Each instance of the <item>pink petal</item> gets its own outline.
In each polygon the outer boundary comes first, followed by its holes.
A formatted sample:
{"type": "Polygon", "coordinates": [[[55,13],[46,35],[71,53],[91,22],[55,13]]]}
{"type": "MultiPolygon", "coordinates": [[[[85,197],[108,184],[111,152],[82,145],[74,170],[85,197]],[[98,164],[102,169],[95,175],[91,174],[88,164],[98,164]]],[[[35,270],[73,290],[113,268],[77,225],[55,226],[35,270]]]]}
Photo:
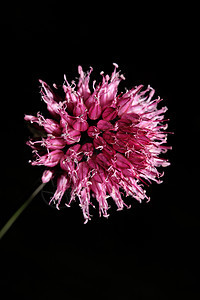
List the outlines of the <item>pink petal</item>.
{"type": "Polygon", "coordinates": [[[119,153],[117,153],[115,157],[116,157],[116,159],[115,163],[117,168],[122,169],[127,169],[131,167],[132,167],[131,163],[122,155],[119,153]]]}
{"type": "Polygon", "coordinates": [[[88,136],[92,138],[97,137],[99,136],[97,135],[99,135],[101,131],[95,126],[90,126],[87,131],[88,136]]]}
{"type": "Polygon", "coordinates": [[[60,123],[63,128],[67,127],[66,126],[66,124],[72,126],[76,119],[74,116],[70,116],[65,110],[61,110],[60,113],[61,118],[60,123]]]}
{"type": "Polygon", "coordinates": [[[102,116],[103,120],[109,121],[115,119],[117,117],[118,113],[116,108],[110,107],[108,107],[103,111],[102,116]]]}
{"type": "Polygon", "coordinates": [[[106,144],[105,140],[100,136],[96,138],[94,138],[93,142],[93,146],[94,144],[95,149],[100,149],[101,151],[106,144]]]}
{"type": "Polygon", "coordinates": [[[42,87],[41,92],[43,101],[47,104],[47,108],[52,115],[52,116],[56,117],[59,113],[59,104],[58,102],[61,100],[63,100],[52,91],[52,90],[44,81],[40,80],[39,81],[42,85],[42,87]]]}
{"type": "Polygon", "coordinates": [[[125,153],[127,150],[127,148],[125,142],[122,140],[116,140],[115,144],[113,144],[113,149],[121,153],[125,153]]]}
{"type": "Polygon", "coordinates": [[[66,137],[64,136],[67,145],[73,144],[80,141],[81,135],[80,131],[76,130],[70,129],[68,132],[66,137]]]}
{"type": "Polygon", "coordinates": [[[106,131],[103,133],[103,137],[105,141],[109,144],[114,144],[116,139],[115,133],[108,131],[106,131]]]}
{"type": "Polygon", "coordinates": [[[85,155],[91,157],[93,154],[94,147],[92,143],[86,143],[82,145],[81,150],[84,154],[85,155]]]}
{"type": "Polygon", "coordinates": [[[49,203],[50,205],[52,201],[55,202],[56,202],[56,208],[59,209],[59,206],[63,196],[65,192],[70,186],[70,181],[67,175],[68,174],[63,174],[59,176],[57,180],[57,188],[55,193],[53,197],[49,203]]]}
{"type": "Polygon", "coordinates": [[[100,104],[96,102],[97,103],[93,103],[90,108],[88,114],[88,115],[91,120],[95,120],[98,119],[101,115],[102,110],[100,104]]]}
{"type": "Polygon", "coordinates": [[[80,75],[79,81],[78,84],[78,93],[85,99],[86,99],[90,96],[91,92],[90,93],[89,85],[90,75],[93,70],[92,66],[91,68],[90,66],[90,70],[87,75],[87,76],[85,75],[81,66],[78,66],[78,72],[80,75]]]}
{"type": "Polygon", "coordinates": [[[60,160],[60,166],[62,170],[66,171],[69,175],[71,177],[75,169],[75,165],[73,161],[71,160],[69,156],[65,154],[60,160]]]}
{"type": "Polygon", "coordinates": [[[75,93],[74,92],[73,88],[70,86],[68,82],[67,81],[67,86],[65,85],[63,85],[63,89],[65,93],[65,101],[67,106],[67,110],[69,113],[73,113],[73,110],[75,106],[76,106],[79,101],[79,98],[77,94],[75,93]]]}
{"type": "Polygon", "coordinates": [[[59,136],[60,135],[62,131],[60,125],[54,120],[50,119],[46,119],[44,123],[43,122],[43,126],[46,132],[50,134],[59,136]]]}
{"type": "MultiPolygon", "coordinates": [[[[102,109],[103,108],[105,108],[107,106],[111,106],[111,105],[117,94],[118,88],[118,86],[120,82],[123,78],[123,76],[121,76],[120,77],[119,72],[116,72],[117,64],[114,64],[115,68],[113,74],[112,72],[111,80],[107,74],[105,77],[103,76],[103,80],[101,88],[99,92],[99,96],[102,109]]],[[[101,74],[103,75],[103,73],[101,74]]]]}
{"type": "Polygon", "coordinates": [[[123,175],[126,177],[131,177],[135,174],[133,174],[133,170],[129,169],[125,169],[127,168],[121,170],[123,175]]]}
{"type": "Polygon", "coordinates": [[[109,161],[109,160],[106,156],[105,154],[101,153],[99,153],[96,158],[96,162],[101,166],[103,166],[101,167],[108,169],[106,168],[110,167],[111,163],[111,161],[109,161]]]}
{"type": "Polygon", "coordinates": [[[104,120],[100,120],[97,124],[97,127],[101,130],[105,131],[106,130],[112,130],[113,129],[113,125],[109,122],[104,120]]]}
{"type": "Polygon", "coordinates": [[[77,145],[72,146],[67,150],[66,154],[70,156],[72,155],[72,153],[77,155],[81,150],[81,145],[79,144],[75,144],[77,145]]]}
{"type": "Polygon", "coordinates": [[[83,154],[81,149],[81,145],[79,144],[77,144],[72,146],[67,150],[66,154],[72,162],[73,161],[81,161],[82,157],[83,159],[83,154]]]}
{"type": "Polygon", "coordinates": [[[53,137],[47,137],[47,139],[43,142],[48,149],[52,150],[61,149],[65,147],[66,143],[66,142],[63,138],[57,137],[59,138],[53,137]]]}
{"type": "Polygon", "coordinates": [[[119,130],[116,134],[116,138],[120,141],[124,143],[130,140],[131,137],[130,134],[125,133],[120,131],[119,130]]]}
{"type": "Polygon", "coordinates": [[[36,159],[36,161],[34,161],[33,160],[32,165],[43,165],[49,167],[54,167],[58,164],[60,160],[63,156],[64,155],[63,151],[59,150],[55,150],[53,151],[48,153],[36,159]]]}
{"type": "Polygon", "coordinates": [[[77,173],[77,174],[79,181],[80,181],[87,178],[88,177],[89,169],[89,165],[85,162],[80,162],[78,166],[77,173]]]}
{"type": "Polygon", "coordinates": [[[117,93],[117,90],[120,80],[119,80],[112,83],[107,84],[106,82],[105,87],[102,88],[99,94],[101,107],[104,108],[107,106],[111,106],[112,103],[117,93]]]}
{"type": "Polygon", "coordinates": [[[80,118],[76,119],[73,123],[72,127],[76,130],[81,131],[85,131],[87,130],[89,126],[86,120],[82,119],[83,118],[80,118]]]}
{"type": "Polygon", "coordinates": [[[84,115],[85,119],[87,119],[87,112],[86,114],[87,109],[83,102],[82,102],[80,99],[74,108],[73,111],[73,115],[77,117],[78,116],[84,115]]]}
{"type": "Polygon", "coordinates": [[[100,183],[105,183],[105,172],[104,171],[100,166],[97,170],[96,168],[96,172],[94,176],[93,175],[93,179],[100,183]]]}
{"type": "Polygon", "coordinates": [[[112,157],[116,154],[116,151],[113,149],[114,148],[106,144],[107,145],[103,147],[102,152],[103,153],[107,155],[111,158],[112,157]]]}
{"type": "Polygon", "coordinates": [[[24,118],[24,120],[29,121],[32,123],[34,122],[38,122],[38,118],[34,116],[30,115],[25,115],[24,118]]]}

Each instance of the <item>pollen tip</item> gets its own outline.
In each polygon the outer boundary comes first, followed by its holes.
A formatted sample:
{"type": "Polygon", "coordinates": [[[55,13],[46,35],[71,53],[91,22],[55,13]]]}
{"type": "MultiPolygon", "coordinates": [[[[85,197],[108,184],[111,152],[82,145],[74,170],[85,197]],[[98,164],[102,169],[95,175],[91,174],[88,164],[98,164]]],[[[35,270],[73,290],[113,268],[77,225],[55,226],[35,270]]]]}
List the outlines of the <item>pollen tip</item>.
{"type": "Polygon", "coordinates": [[[81,65],[78,65],[78,72],[80,75],[83,71],[83,70],[81,65]]]}
{"type": "Polygon", "coordinates": [[[117,69],[119,67],[117,63],[113,63],[113,64],[117,69]]]}

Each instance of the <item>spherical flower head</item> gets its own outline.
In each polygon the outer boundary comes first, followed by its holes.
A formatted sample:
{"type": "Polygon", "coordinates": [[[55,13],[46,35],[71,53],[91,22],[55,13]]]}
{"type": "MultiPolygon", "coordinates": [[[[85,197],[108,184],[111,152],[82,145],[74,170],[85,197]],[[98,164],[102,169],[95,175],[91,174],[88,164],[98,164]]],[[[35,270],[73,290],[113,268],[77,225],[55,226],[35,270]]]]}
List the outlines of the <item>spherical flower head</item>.
{"type": "Polygon", "coordinates": [[[41,98],[46,103],[50,118],[44,118],[38,111],[37,116],[25,115],[25,120],[32,123],[41,133],[41,137],[30,139],[27,143],[33,150],[34,159],[30,164],[46,167],[41,179],[45,183],[54,178],[57,182],[57,188],[49,203],[54,203],[58,209],[65,192],[70,190],[70,198],[65,205],[69,206],[78,199],[86,224],[91,218],[90,208],[98,204],[100,216],[108,217],[109,204],[114,201],[118,210],[128,207],[124,201],[124,197],[131,196],[140,202],[145,199],[149,201],[144,186],[153,181],[160,183],[163,173],[158,172],[158,167],[165,167],[170,164],[167,159],[159,157],[161,153],[165,153],[170,147],[166,145],[167,140],[166,121],[164,117],[167,107],[157,108],[158,104],[163,99],[153,99],[155,91],[150,85],[145,89],[142,84],[122,93],[118,93],[118,88],[120,81],[126,79],[117,70],[118,66],[114,63],[114,70],[111,77],[101,72],[102,82],[98,84],[94,80],[92,92],[89,86],[90,76],[92,68],[85,74],[80,66],[78,67],[79,79],[77,85],[73,80],[70,85],[65,76],[63,85],[51,87],[41,80],[41,98]]]}

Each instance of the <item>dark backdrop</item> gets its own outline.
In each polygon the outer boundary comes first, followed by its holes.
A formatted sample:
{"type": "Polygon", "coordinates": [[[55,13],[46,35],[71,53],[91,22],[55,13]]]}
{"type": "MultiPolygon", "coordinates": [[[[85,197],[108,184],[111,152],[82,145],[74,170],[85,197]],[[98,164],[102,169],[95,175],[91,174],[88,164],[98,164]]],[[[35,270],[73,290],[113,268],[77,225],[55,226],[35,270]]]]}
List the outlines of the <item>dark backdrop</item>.
{"type": "Polygon", "coordinates": [[[73,4],[66,2],[65,6],[54,4],[45,5],[35,1],[34,3],[8,5],[2,9],[1,18],[1,179],[1,227],[40,183],[41,169],[27,164],[32,155],[25,143],[29,136],[29,132],[23,119],[25,113],[34,115],[38,110],[45,111],[45,107],[40,100],[38,78],[50,82],[63,83],[63,73],[70,81],[77,76],[77,65],[82,65],[86,71],[91,65],[94,69],[92,78],[99,77],[100,70],[111,73],[113,69],[112,63],[117,62],[126,78],[125,86],[129,88],[140,83],[151,85],[164,100],[163,104],[168,106],[167,117],[171,119],[168,129],[176,134],[169,137],[169,142],[174,148],[167,155],[172,165],[165,170],[164,183],[160,185],[152,184],[148,191],[152,201],[147,204],[138,204],[133,200],[131,209],[117,212],[112,207],[109,219],[94,217],[87,225],[83,225],[83,219],[81,211],[77,204],[59,211],[47,206],[39,194],[1,241],[1,259],[3,263],[1,270],[1,285],[6,291],[6,299],[12,296],[18,296],[22,299],[81,299],[85,297],[109,299],[179,299],[184,298],[197,299],[199,294],[197,286],[199,217],[197,194],[199,161],[198,154],[198,139],[200,131],[198,108],[198,87],[195,80],[198,69],[198,51],[195,8],[174,6],[164,2],[158,5],[130,2],[120,2],[113,4],[99,2],[90,4],[77,2],[73,4]]]}

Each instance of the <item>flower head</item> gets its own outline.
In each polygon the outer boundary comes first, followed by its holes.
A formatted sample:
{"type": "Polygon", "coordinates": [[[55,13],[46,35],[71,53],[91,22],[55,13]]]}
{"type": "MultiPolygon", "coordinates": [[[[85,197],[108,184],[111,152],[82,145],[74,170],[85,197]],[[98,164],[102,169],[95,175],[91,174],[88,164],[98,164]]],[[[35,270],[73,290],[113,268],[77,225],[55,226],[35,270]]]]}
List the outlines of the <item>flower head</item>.
{"type": "Polygon", "coordinates": [[[53,178],[57,179],[57,188],[50,202],[55,204],[58,209],[65,191],[70,190],[70,199],[66,205],[70,206],[73,201],[79,200],[79,204],[83,212],[85,223],[91,219],[90,208],[95,206],[95,198],[98,203],[100,216],[108,217],[109,204],[113,198],[118,210],[122,210],[126,205],[122,196],[122,190],[126,196],[131,196],[140,202],[145,199],[149,200],[143,185],[154,181],[160,184],[163,174],[158,171],[157,167],[165,167],[170,164],[167,159],[158,157],[161,153],[165,153],[170,147],[165,145],[167,140],[166,123],[164,117],[167,107],[157,108],[158,104],[163,99],[153,99],[155,91],[149,85],[145,90],[141,84],[123,93],[118,94],[118,84],[126,78],[117,71],[118,66],[114,63],[114,70],[110,78],[101,71],[102,83],[93,82],[93,91],[90,90],[89,84],[92,67],[86,75],[80,66],[78,67],[79,79],[77,86],[74,81],[70,85],[64,75],[64,84],[60,88],[54,84],[52,88],[40,79],[41,87],[41,96],[46,105],[51,117],[46,119],[39,113],[35,116],[25,115],[25,120],[30,122],[41,131],[42,138],[31,139],[26,143],[32,148],[35,159],[30,163],[34,165],[42,165],[47,167],[42,176],[42,181],[47,182],[53,178]]]}

